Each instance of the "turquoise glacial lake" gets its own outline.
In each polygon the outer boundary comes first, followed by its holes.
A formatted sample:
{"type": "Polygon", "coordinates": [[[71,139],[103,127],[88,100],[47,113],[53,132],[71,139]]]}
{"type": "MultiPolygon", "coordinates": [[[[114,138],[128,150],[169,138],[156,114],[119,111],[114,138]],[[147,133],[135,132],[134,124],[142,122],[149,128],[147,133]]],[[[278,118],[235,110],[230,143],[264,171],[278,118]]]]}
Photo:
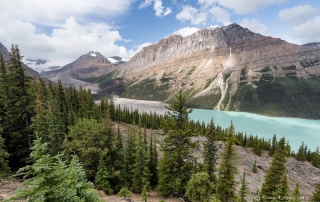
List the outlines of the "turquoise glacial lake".
{"type": "Polygon", "coordinates": [[[278,140],[283,137],[288,140],[291,147],[296,153],[303,140],[311,151],[315,151],[316,147],[320,145],[320,120],[314,120],[295,118],[287,118],[269,117],[250,113],[242,112],[236,112],[218,111],[202,109],[193,109],[193,113],[189,114],[189,118],[195,121],[199,120],[200,122],[204,121],[207,125],[213,117],[215,125],[219,125],[223,128],[228,128],[232,120],[235,130],[235,131],[255,135],[269,139],[273,137],[274,134],[276,134],[278,140]]]}

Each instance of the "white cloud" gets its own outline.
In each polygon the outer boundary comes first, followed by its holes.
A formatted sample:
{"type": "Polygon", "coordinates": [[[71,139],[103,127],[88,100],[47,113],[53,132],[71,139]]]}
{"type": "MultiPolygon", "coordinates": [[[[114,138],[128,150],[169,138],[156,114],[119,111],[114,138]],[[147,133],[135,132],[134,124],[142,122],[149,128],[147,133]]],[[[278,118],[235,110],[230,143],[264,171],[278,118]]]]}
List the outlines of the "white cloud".
{"type": "Polygon", "coordinates": [[[140,9],[146,8],[152,4],[153,0],[146,0],[142,2],[141,3],[138,7],[140,9]]]}
{"type": "Polygon", "coordinates": [[[11,0],[1,5],[0,10],[1,15],[0,22],[0,42],[9,48],[13,44],[18,44],[22,54],[29,58],[36,58],[47,59],[53,61],[71,62],[81,55],[93,50],[101,52],[104,56],[116,55],[129,58],[135,54],[136,50],[128,50],[123,46],[115,44],[121,40],[127,43],[128,39],[122,39],[120,33],[111,26],[113,26],[99,20],[104,19],[112,20],[115,16],[123,14],[130,9],[130,4],[136,0],[108,0],[108,4],[103,0],[93,0],[89,1],[85,0],[57,0],[53,1],[33,0],[32,2],[23,0],[11,0]],[[17,9],[17,4],[24,10],[17,9]]]}
{"type": "Polygon", "coordinates": [[[217,6],[213,6],[209,11],[213,17],[213,21],[218,22],[220,22],[224,24],[225,26],[231,24],[230,19],[231,14],[226,10],[221,8],[222,7],[217,6]]]}
{"type": "Polygon", "coordinates": [[[202,12],[195,8],[189,5],[184,5],[182,11],[176,15],[176,19],[177,19],[183,22],[186,21],[190,21],[192,25],[206,24],[207,18],[207,14],[206,12],[202,12]]]}
{"type": "Polygon", "coordinates": [[[171,12],[172,14],[172,9],[173,8],[169,7],[166,8],[162,6],[162,0],[145,0],[137,7],[140,9],[146,8],[152,4],[153,2],[154,4],[153,9],[154,9],[156,13],[154,14],[158,17],[163,17],[170,14],[171,12]]]}
{"type": "Polygon", "coordinates": [[[175,34],[182,35],[180,36],[185,37],[193,34],[199,30],[199,28],[193,27],[186,27],[182,28],[174,32],[173,35],[175,34]]]}
{"type": "Polygon", "coordinates": [[[99,51],[106,56],[116,55],[129,58],[133,56],[136,52],[136,50],[128,50],[122,46],[118,46],[115,42],[122,40],[119,32],[111,29],[111,27],[103,23],[92,23],[84,25],[80,24],[72,16],[67,19],[63,25],[53,30],[51,35],[47,35],[42,33],[38,34],[36,28],[33,24],[15,20],[4,25],[0,25],[0,40],[6,47],[10,47],[10,43],[19,44],[22,54],[34,59],[41,57],[43,59],[47,59],[55,61],[60,61],[71,62],[76,59],[81,55],[93,50],[99,51]]]}
{"type": "Polygon", "coordinates": [[[57,0],[53,1],[35,0],[30,1],[20,0],[10,0],[5,3],[1,4],[0,9],[1,16],[0,20],[0,24],[5,23],[14,19],[39,25],[52,26],[58,26],[64,23],[65,19],[72,15],[76,17],[79,21],[85,22],[88,15],[101,18],[109,18],[113,16],[120,15],[124,13],[129,9],[131,5],[135,0],[108,0],[108,3],[104,0],[57,0]],[[23,9],[18,9],[17,6],[21,8],[23,9]]]}
{"type": "Polygon", "coordinates": [[[319,27],[320,27],[320,16],[316,16],[314,20],[310,20],[296,26],[294,26],[292,36],[295,38],[299,38],[301,42],[301,43],[318,42],[320,41],[320,29],[316,29],[319,27]]]}
{"type": "Polygon", "coordinates": [[[176,19],[177,19],[183,22],[186,21],[190,21],[192,25],[206,25],[207,21],[218,22],[224,24],[222,25],[227,25],[231,24],[230,21],[230,17],[231,15],[228,10],[218,6],[215,6],[211,7],[204,5],[199,8],[195,8],[189,5],[184,5],[181,12],[176,15],[176,19]]]}
{"type": "Polygon", "coordinates": [[[266,35],[267,33],[267,27],[261,23],[258,19],[254,18],[252,19],[244,18],[240,23],[241,26],[247,28],[252,31],[258,33],[263,34],[261,35],[266,35]]]}
{"type": "Polygon", "coordinates": [[[223,7],[233,10],[235,13],[242,14],[252,13],[271,5],[284,3],[287,0],[198,0],[198,4],[205,6],[203,7],[207,7],[218,4],[223,7]]]}
{"type": "Polygon", "coordinates": [[[289,22],[290,24],[297,25],[305,22],[309,19],[318,15],[319,15],[320,11],[320,9],[312,6],[310,5],[300,5],[292,8],[288,9],[281,10],[278,14],[278,16],[281,20],[289,22]]]}
{"type": "Polygon", "coordinates": [[[172,9],[170,8],[166,8],[166,9],[163,15],[164,16],[168,15],[172,13],[172,9]]]}

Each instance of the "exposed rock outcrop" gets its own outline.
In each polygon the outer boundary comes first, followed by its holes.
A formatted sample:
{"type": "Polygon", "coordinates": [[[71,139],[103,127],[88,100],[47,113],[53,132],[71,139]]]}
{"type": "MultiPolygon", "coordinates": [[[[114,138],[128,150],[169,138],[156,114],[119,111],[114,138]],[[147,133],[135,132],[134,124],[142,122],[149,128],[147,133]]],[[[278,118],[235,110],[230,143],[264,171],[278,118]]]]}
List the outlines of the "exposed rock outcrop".
{"type": "MultiPolygon", "coordinates": [[[[212,102],[206,101],[206,108],[212,108],[226,110],[250,111],[246,106],[251,105],[254,100],[250,103],[241,106],[241,97],[237,98],[233,97],[239,93],[239,85],[245,84],[247,89],[251,88],[255,89],[260,87],[259,81],[266,81],[271,85],[275,78],[286,79],[293,79],[310,78],[314,76],[320,76],[320,43],[314,43],[303,45],[292,44],[280,39],[261,35],[253,32],[236,24],[233,24],[219,28],[202,29],[189,36],[185,37],[174,35],[162,40],[155,44],[145,47],[126,63],[118,66],[112,73],[114,81],[126,79],[126,87],[114,85],[113,89],[105,88],[100,90],[111,92],[115,91],[125,97],[139,99],[151,99],[165,101],[169,101],[176,92],[183,90],[188,99],[196,99],[207,96],[211,96],[212,102]],[[142,89],[146,93],[138,95],[142,89]],[[151,88],[155,89],[153,91],[147,90],[151,88]]],[[[309,118],[320,118],[316,115],[300,114],[285,114],[281,112],[278,116],[289,116],[309,118]]],[[[259,104],[264,97],[258,96],[256,100],[257,108],[252,111],[265,114],[259,104]]],[[[297,90],[288,92],[289,94],[295,91],[299,91],[299,84],[291,82],[297,90]]],[[[304,98],[299,98],[297,102],[289,105],[299,105],[304,98]]],[[[271,100],[268,104],[271,109],[275,100],[271,100]]],[[[297,96],[292,94],[286,97],[293,97],[297,96]]],[[[241,93],[246,94],[245,89],[241,93]]],[[[248,97],[256,97],[255,94],[248,97]]],[[[318,98],[312,98],[313,102],[318,98]]],[[[320,90],[316,89],[313,94],[320,90]]],[[[305,86],[310,84],[301,84],[305,86]]]]}

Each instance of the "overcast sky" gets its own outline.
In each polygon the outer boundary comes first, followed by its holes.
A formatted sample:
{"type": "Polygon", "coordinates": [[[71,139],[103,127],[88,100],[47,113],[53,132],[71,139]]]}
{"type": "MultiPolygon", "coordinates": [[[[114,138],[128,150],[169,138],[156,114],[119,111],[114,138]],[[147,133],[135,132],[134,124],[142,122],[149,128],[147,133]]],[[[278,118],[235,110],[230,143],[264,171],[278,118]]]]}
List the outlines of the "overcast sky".
{"type": "Polygon", "coordinates": [[[130,58],[144,46],[155,43],[173,34],[179,34],[183,36],[189,35],[203,28],[229,25],[231,23],[237,23],[255,32],[265,35],[284,39],[292,43],[301,44],[312,42],[320,42],[320,0],[314,0],[50,0],[0,0],[0,41],[8,48],[13,44],[18,44],[25,58],[40,59],[45,59],[53,61],[71,62],[92,50],[99,51],[105,56],[119,56],[130,58]]]}

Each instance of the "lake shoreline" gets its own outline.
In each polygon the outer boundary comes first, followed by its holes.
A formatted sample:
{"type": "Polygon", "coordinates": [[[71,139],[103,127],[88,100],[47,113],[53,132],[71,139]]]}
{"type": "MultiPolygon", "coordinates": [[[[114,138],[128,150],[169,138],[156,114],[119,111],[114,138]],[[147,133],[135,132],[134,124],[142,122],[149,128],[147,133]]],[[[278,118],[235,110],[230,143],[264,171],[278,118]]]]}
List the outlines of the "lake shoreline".
{"type": "MultiPolygon", "coordinates": [[[[203,120],[206,125],[213,118],[215,123],[223,128],[228,128],[232,120],[236,131],[242,132],[248,135],[252,134],[267,139],[271,139],[275,133],[278,139],[285,136],[294,150],[297,151],[303,140],[313,152],[316,148],[319,141],[320,143],[320,136],[316,135],[320,133],[320,122],[319,120],[288,117],[274,117],[246,112],[222,111],[193,108],[193,112],[189,116],[189,118],[195,121],[199,120],[201,123],[203,120]]],[[[138,112],[155,113],[163,115],[168,111],[165,107],[169,104],[159,101],[137,100],[133,99],[114,97],[113,101],[115,105],[120,104],[120,108],[126,107],[130,109],[137,109],[140,111],[138,112]]]]}

